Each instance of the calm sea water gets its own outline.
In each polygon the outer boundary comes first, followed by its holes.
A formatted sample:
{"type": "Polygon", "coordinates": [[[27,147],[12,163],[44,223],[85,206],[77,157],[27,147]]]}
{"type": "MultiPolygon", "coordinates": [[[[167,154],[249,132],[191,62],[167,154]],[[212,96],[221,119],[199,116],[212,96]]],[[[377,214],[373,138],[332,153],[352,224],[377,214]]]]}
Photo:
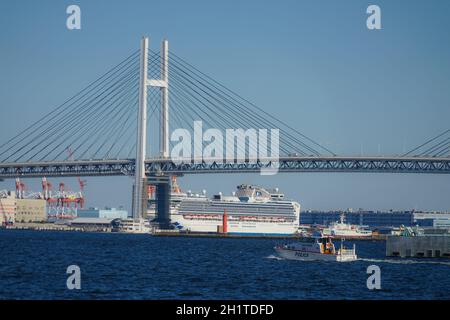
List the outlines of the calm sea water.
{"type": "Polygon", "coordinates": [[[152,237],[143,235],[92,233],[24,231],[20,230],[0,230],[0,299],[7,299],[450,299],[450,260],[399,260],[385,259],[385,242],[356,241],[357,253],[364,260],[348,263],[318,262],[302,262],[276,259],[272,248],[279,240],[263,239],[185,238],[152,237]],[[66,267],[74,264],[81,268],[81,290],[67,290],[66,285],[66,267]],[[367,266],[377,264],[381,269],[381,290],[371,291],[366,288],[367,266]]]}

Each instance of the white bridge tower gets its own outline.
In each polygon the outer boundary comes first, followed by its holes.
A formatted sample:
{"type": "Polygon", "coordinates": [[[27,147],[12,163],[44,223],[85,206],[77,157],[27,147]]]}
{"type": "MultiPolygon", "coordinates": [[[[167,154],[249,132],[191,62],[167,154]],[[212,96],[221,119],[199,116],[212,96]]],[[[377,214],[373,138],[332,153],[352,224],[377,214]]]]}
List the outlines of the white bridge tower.
{"type": "Polygon", "coordinates": [[[164,158],[168,158],[169,154],[169,134],[168,89],[168,40],[163,40],[161,50],[161,79],[148,79],[148,55],[149,39],[144,36],[141,41],[140,64],[140,76],[138,122],[138,128],[136,146],[135,179],[133,197],[133,219],[138,220],[146,215],[147,204],[146,175],[145,171],[147,122],[147,86],[158,87],[161,89],[161,113],[160,148],[160,155],[164,158]]]}

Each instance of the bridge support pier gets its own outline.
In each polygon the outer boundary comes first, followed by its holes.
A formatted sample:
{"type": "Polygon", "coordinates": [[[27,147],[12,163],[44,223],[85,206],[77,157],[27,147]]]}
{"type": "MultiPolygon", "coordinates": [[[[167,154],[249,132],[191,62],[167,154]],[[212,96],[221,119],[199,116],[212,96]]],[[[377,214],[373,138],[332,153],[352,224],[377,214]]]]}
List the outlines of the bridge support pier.
{"type": "Polygon", "coordinates": [[[170,176],[152,176],[147,179],[147,185],[154,185],[156,188],[156,217],[151,223],[159,229],[173,229],[173,226],[171,225],[170,212],[170,197],[171,191],[170,176]]]}
{"type": "Polygon", "coordinates": [[[145,218],[147,214],[148,202],[147,187],[145,179],[142,179],[142,183],[141,186],[143,186],[139,189],[136,188],[136,184],[133,184],[132,189],[132,207],[133,219],[138,220],[141,218],[145,218]],[[137,207],[140,209],[136,209],[136,200],[137,200],[140,207],[137,207]],[[140,190],[139,194],[136,194],[137,190],[140,190]],[[140,211],[140,214],[136,216],[134,215],[139,213],[140,211]]]}

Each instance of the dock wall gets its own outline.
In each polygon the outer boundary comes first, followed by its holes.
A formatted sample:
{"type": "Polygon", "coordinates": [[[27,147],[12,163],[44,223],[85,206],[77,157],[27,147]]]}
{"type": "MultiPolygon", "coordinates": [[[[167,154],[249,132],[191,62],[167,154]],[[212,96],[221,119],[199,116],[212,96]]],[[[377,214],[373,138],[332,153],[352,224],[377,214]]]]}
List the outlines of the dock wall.
{"type": "Polygon", "coordinates": [[[446,258],[450,258],[450,236],[446,235],[427,235],[423,236],[406,237],[402,236],[388,236],[386,240],[386,256],[413,257],[430,257],[437,258],[441,257],[446,258]]]}

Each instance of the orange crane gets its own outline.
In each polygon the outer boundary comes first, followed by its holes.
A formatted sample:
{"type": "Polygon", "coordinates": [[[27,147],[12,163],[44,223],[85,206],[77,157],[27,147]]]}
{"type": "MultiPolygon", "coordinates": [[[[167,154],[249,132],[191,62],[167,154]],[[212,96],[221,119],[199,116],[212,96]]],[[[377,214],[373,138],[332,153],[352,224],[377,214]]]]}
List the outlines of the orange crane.
{"type": "Polygon", "coordinates": [[[26,187],[26,185],[18,178],[17,177],[15,181],[16,193],[16,198],[18,199],[22,199],[24,198],[24,194],[26,187]]]}
{"type": "Polygon", "coordinates": [[[51,189],[52,187],[51,183],[46,180],[46,178],[42,178],[42,186],[43,190],[42,192],[43,198],[47,201],[48,211],[48,216],[53,218],[62,219],[70,219],[76,217],[78,207],[82,208],[84,205],[84,198],[82,192],[74,192],[66,190],[66,186],[63,182],[59,183],[59,187],[57,192],[52,193],[51,189]]]}
{"type": "Polygon", "coordinates": [[[80,191],[84,192],[82,191],[84,191],[84,187],[87,185],[87,181],[85,180],[81,180],[81,178],[79,177],[77,177],[78,182],[80,187],[80,191]]]}
{"type": "Polygon", "coordinates": [[[42,179],[42,198],[46,200],[47,200],[51,198],[51,193],[52,185],[44,176],[42,179]]]}
{"type": "Polygon", "coordinates": [[[63,182],[59,183],[58,191],[52,193],[52,184],[44,176],[41,183],[42,191],[40,193],[27,191],[26,185],[18,177],[15,182],[16,190],[16,199],[44,199],[47,203],[47,211],[48,217],[60,218],[65,219],[70,219],[76,217],[77,209],[79,208],[83,208],[84,204],[84,198],[82,190],[86,184],[86,182],[80,179],[78,180],[82,191],[76,192],[66,190],[66,186],[63,182]]]}

